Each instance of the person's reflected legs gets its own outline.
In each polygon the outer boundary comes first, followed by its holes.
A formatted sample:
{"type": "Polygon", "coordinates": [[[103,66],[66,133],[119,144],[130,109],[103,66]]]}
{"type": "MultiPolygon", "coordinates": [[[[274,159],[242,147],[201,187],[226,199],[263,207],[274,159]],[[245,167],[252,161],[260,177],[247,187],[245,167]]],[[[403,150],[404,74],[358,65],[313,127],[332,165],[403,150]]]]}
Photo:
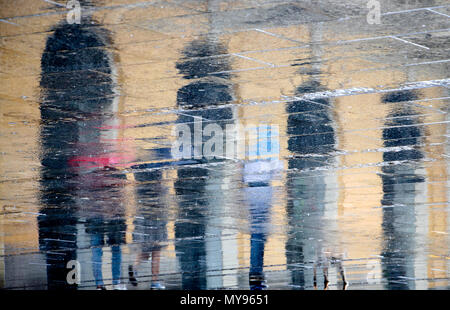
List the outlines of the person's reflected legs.
{"type": "Polygon", "coordinates": [[[324,282],[324,290],[327,290],[329,287],[329,275],[328,273],[330,265],[336,267],[337,272],[341,278],[342,284],[342,290],[346,290],[348,286],[348,282],[346,281],[345,272],[342,262],[342,258],[330,257],[321,258],[314,264],[313,269],[313,285],[314,289],[318,290],[317,281],[317,269],[322,270],[323,274],[324,282]]]}
{"type": "Polygon", "coordinates": [[[112,258],[112,264],[111,268],[112,274],[113,279],[112,280],[113,288],[117,290],[123,290],[127,288],[123,285],[121,285],[121,269],[122,257],[121,246],[125,241],[124,231],[127,230],[123,219],[114,219],[107,222],[108,234],[108,245],[111,246],[112,258]]]}
{"type": "Polygon", "coordinates": [[[264,253],[266,238],[264,234],[258,234],[256,233],[251,235],[251,246],[250,267],[249,282],[251,290],[262,290],[267,288],[263,271],[264,259],[264,253]]]}
{"type": "Polygon", "coordinates": [[[103,252],[102,248],[104,244],[103,235],[96,233],[97,234],[92,234],[90,240],[91,240],[92,264],[92,268],[96,286],[97,290],[104,290],[106,289],[104,285],[102,271],[102,260],[103,252]]]}
{"type": "Polygon", "coordinates": [[[115,286],[120,284],[121,268],[121,251],[120,246],[116,245],[114,247],[113,245],[111,249],[112,253],[112,266],[113,284],[115,286]]]}
{"type": "Polygon", "coordinates": [[[246,194],[249,205],[251,237],[250,244],[251,247],[250,260],[249,285],[251,290],[263,290],[267,288],[263,271],[264,261],[264,255],[265,245],[267,238],[267,231],[269,223],[269,213],[272,194],[272,189],[266,179],[269,178],[269,174],[263,175],[257,175],[255,169],[257,164],[254,163],[247,165],[246,175],[247,183],[246,194]]]}
{"type": "Polygon", "coordinates": [[[338,271],[341,277],[342,283],[342,290],[346,290],[348,286],[348,284],[346,280],[345,273],[345,269],[344,271],[343,265],[341,260],[338,260],[336,264],[337,264],[338,271]]]}
{"type": "Polygon", "coordinates": [[[160,283],[159,280],[160,260],[161,256],[161,252],[159,249],[157,250],[152,251],[152,260],[151,264],[152,278],[152,282],[151,289],[165,289],[165,286],[160,283]]]}
{"type": "Polygon", "coordinates": [[[143,261],[148,261],[151,256],[151,275],[152,273],[151,279],[152,283],[150,288],[153,290],[160,290],[165,289],[165,286],[159,281],[159,277],[161,256],[161,250],[155,247],[151,252],[140,252],[137,256],[136,260],[133,265],[129,265],[128,269],[129,271],[129,279],[130,283],[134,286],[138,286],[137,274],[137,270],[143,261]]]}
{"type": "Polygon", "coordinates": [[[317,289],[317,269],[321,269],[323,273],[324,283],[324,290],[327,290],[328,288],[329,283],[328,276],[328,267],[327,262],[324,263],[320,258],[318,262],[314,264],[313,271],[313,283],[314,289],[317,289]]]}
{"type": "Polygon", "coordinates": [[[124,241],[123,230],[124,232],[124,225],[123,220],[105,220],[102,216],[88,220],[86,232],[90,235],[90,242],[92,257],[92,268],[97,290],[105,290],[106,288],[103,279],[102,267],[103,247],[106,245],[111,247],[111,268],[113,289],[126,289],[125,286],[121,285],[121,271],[122,255],[120,246],[124,241]],[[105,236],[107,236],[107,242],[105,245],[105,236]]]}
{"type": "Polygon", "coordinates": [[[159,282],[159,274],[161,255],[161,249],[164,247],[167,240],[167,230],[166,226],[167,222],[166,215],[167,211],[163,197],[165,196],[165,189],[161,183],[162,176],[161,171],[147,172],[137,173],[134,178],[139,182],[136,193],[142,205],[139,206],[138,215],[134,221],[135,230],[133,236],[133,240],[139,247],[134,264],[128,266],[128,274],[130,283],[134,286],[138,286],[138,277],[137,270],[143,261],[148,261],[151,256],[151,289],[165,289],[164,285],[159,282]]]}

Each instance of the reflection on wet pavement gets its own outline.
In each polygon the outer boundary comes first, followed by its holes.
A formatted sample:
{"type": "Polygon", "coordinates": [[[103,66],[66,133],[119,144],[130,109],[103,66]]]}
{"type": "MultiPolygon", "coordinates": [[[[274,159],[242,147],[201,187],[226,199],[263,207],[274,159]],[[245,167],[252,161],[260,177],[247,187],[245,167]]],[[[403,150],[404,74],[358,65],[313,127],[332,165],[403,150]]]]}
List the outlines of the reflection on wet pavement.
{"type": "Polygon", "coordinates": [[[80,1],[82,9],[81,24],[67,24],[66,1],[0,0],[0,178],[0,288],[14,289],[448,289],[450,277],[448,160],[449,112],[450,7],[445,0],[403,1],[381,1],[381,24],[367,23],[367,1],[195,0],[114,0],[80,1]],[[243,157],[218,156],[212,159],[200,156],[210,137],[204,134],[211,124],[225,133],[232,125],[232,145],[246,139],[243,157]],[[191,131],[192,158],[173,157],[174,127],[183,126],[191,131]],[[262,131],[272,138],[261,141],[262,131]],[[267,141],[270,153],[263,153],[267,141]]]}

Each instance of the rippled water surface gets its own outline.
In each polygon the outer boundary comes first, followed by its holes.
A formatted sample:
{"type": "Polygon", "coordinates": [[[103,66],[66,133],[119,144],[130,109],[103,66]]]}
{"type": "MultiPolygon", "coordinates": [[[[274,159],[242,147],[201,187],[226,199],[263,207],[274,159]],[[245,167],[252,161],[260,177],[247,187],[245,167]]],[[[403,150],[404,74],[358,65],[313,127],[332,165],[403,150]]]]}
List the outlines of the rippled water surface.
{"type": "Polygon", "coordinates": [[[367,23],[367,1],[195,0],[141,1],[137,0],[81,1],[81,24],[67,24],[65,1],[0,0],[0,288],[23,289],[165,288],[170,289],[448,289],[450,277],[449,118],[450,5],[445,0],[382,1],[381,25],[367,23]],[[249,137],[242,128],[271,128],[271,157],[259,156],[261,142],[248,143],[243,153],[257,150],[257,156],[179,159],[173,156],[174,128],[183,125],[194,132],[200,119],[200,130],[212,123],[225,132],[227,127],[239,128],[230,135],[235,142],[249,137]],[[70,270],[79,270],[77,279],[70,270]]]}

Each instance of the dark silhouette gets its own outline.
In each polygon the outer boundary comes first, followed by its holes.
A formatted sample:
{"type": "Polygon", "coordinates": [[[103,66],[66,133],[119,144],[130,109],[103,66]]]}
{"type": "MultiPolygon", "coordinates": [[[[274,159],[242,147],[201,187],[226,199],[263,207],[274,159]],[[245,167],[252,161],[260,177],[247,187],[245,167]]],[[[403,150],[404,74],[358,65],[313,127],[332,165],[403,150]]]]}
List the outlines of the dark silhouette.
{"type": "Polygon", "coordinates": [[[167,206],[164,201],[165,192],[165,188],[162,182],[162,171],[160,170],[145,172],[139,172],[135,174],[135,179],[138,183],[136,186],[136,193],[139,204],[134,222],[133,241],[140,247],[135,263],[129,266],[129,274],[130,282],[137,287],[139,279],[137,270],[142,262],[148,260],[151,255],[151,270],[152,278],[151,289],[163,289],[166,287],[159,281],[159,274],[161,250],[165,247],[167,240],[167,206]]]}
{"type": "Polygon", "coordinates": [[[77,225],[80,217],[86,218],[87,233],[91,235],[94,273],[98,287],[103,287],[101,272],[97,265],[101,262],[101,248],[104,244],[104,236],[108,235],[108,245],[112,245],[113,259],[113,275],[120,278],[120,251],[119,244],[124,242],[124,221],[121,217],[120,206],[114,199],[120,198],[120,189],[109,190],[122,184],[123,176],[108,171],[114,169],[108,166],[119,160],[114,152],[114,146],[112,142],[105,143],[101,136],[107,133],[101,127],[114,121],[114,82],[111,75],[113,65],[110,56],[103,47],[112,43],[108,32],[99,27],[88,17],[83,17],[81,25],[64,23],[55,27],[53,32],[48,38],[41,62],[42,73],[41,77],[42,101],[40,107],[42,123],[41,128],[42,154],[41,193],[42,215],[38,217],[41,249],[47,254],[48,288],[77,288],[77,284],[68,284],[66,280],[68,262],[77,258],[77,225]]]}
{"type": "MultiPolygon", "coordinates": [[[[232,122],[233,114],[231,108],[213,107],[220,104],[224,104],[232,100],[232,89],[228,80],[229,74],[218,74],[210,75],[209,73],[231,70],[227,58],[210,57],[220,54],[226,54],[226,49],[213,38],[201,38],[190,43],[183,51],[184,58],[177,63],[177,68],[186,80],[192,80],[189,84],[179,89],[177,96],[177,106],[184,109],[183,114],[178,117],[177,123],[187,123],[191,130],[192,136],[192,146],[202,149],[203,144],[207,138],[203,138],[202,144],[194,146],[194,120],[202,119],[202,129],[209,123],[214,122],[220,125],[225,132],[225,125],[232,122]],[[208,109],[200,109],[208,106],[208,109]]],[[[206,168],[200,167],[180,167],[177,171],[177,179],[175,186],[179,209],[179,213],[183,220],[175,224],[175,236],[177,240],[175,245],[182,272],[182,289],[206,289],[206,251],[205,244],[206,214],[209,206],[208,195],[206,185],[210,174],[206,168]]],[[[199,163],[224,160],[220,159],[207,160],[203,158],[195,161],[199,163]]]]}
{"type": "MultiPolygon", "coordinates": [[[[319,240],[323,239],[321,229],[316,226],[327,226],[323,218],[326,189],[325,177],[322,172],[309,170],[329,165],[332,158],[331,152],[335,151],[335,134],[332,125],[330,100],[325,98],[310,100],[297,100],[287,105],[288,119],[288,149],[294,156],[288,160],[289,169],[299,169],[289,174],[287,182],[288,196],[287,210],[290,230],[286,248],[287,261],[289,265],[298,265],[291,268],[291,281],[295,288],[304,289],[312,282],[314,287],[317,288],[317,268],[322,270],[324,289],[328,288],[328,268],[331,263],[337,266],[345,290],[347,284],[340,259],[327,257],[324,253],[323,245],[319,240]],[[304,266],[313,262],[313,275],[304,266]]],[[[297,88],[296,95],[300,97],[304,94],[317,92],[325,90],[316,79],[312,79],[297,88]]]]}
{"type": "Polygon", "coordinates": [[[415,246],[409,235],[414,234],[414,227],[409,227],[407,231],[402,223],[415,220],[414,208],[415,190],[415,183],[423,182],[424,178],[416,174],[414,161],[422,159],[423,155],[418,147],[422,134],[421,129],[418,125],[417,118],[411,117],[414,113],[410,106],[402,105],[401,102],[418,99],[418,94],[412,91],[399,91],[386,94],[382,99],[384,103],[399,103],[389,115],[383,131],[384,147],[413,147],[408,149],[388,151],[383,154],[383,162],[408,161],[412,163],[404,162],[382,167],[383,197],[382,201],[383,209],[383,221],[382,225],[385,243],[382,254],[382,268],[383,276],[387,281],[387,289],[413,289],[410,285],[399,277],[409,277],[413,271],[413,258],[409,253],[414,250],[415,246]]]}

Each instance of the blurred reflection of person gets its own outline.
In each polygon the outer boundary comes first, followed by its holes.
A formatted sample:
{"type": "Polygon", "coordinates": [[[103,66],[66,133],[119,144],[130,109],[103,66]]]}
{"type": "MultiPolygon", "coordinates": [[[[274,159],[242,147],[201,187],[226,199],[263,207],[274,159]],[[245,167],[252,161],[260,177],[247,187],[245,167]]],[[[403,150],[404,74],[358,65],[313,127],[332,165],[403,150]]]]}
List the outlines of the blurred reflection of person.
{"type": "MultiPolygon", "coordinates": [[[[328,87],[321,81],[324,71],[322,58],[324,54],[323,46],[319,44],[310,44],[309,55],[314,61],[307,65],[300,66],[298,72],[302,77],[303,82],[295,90],[295,96],[299,99],[288,103],[286,109],[288,114],[287,123],[288,149],[291,155],[288,161],[287,186],[287,214],[289,231],[286,246],[286,256],[292,279],[291,284],[300,289],[304,289],[312,283],[317,287],[317,268],[322,269],[324,278],[324,288],[328,287],[328,274],[329,254],[325,253],[328,246],[336,243],[336,237],[334,233],[330,233],[329,229],[335,225],[336,218],[329,219],[325,215],[326,209],[330,207],[326,197],[330,180],[327,175],[326,169],[333,164],[336,139],[335,129],[333,125],[333,102],[331,98],[322,97],[311,100],[301,98],[307,94],[326,91],[328,87]],[[313,261],[313,271],[305,267],[313,261]]],[[[323,25],[315,25],[308,28],[311,42],[319,42],[323,40],[323,25]]],[[[334,203],[331,208],[338,208],[334,203]]]]}
{"type": "Polygon", "coordinates": [[[265,246],[269,232],[270,222],[270,214],[273,192],[271,181],[275,178],[277,173],[282,167],[282,165],[278,158],[279,154],[278,142],[272,143],[279,137],[270,132],[270,126],[264,125],[256,128],[257,138],[255,141],[250,140],[249,151],[247,159],[244,163],[243,174],[243,180],[246,186],[244,190],[246,203],[249,210],[250,235],[250,260],[249,283],[251,290],[263,290],[267,288],[264,272],[263,271],[265,246]],[[261,149],[263,143],[266,143],[268,152],[263,155],[261,149]],[[256,142],[255,148],[250,144],[256,142]],[[265,129],[261,130],[263,126],[265,129]]]}
{"type": "Polygon", "coordinates": [[[265,279],[263,271],[264,259],[264,252],[268,229],[270,218],[270,211],[272,195],[272,188],[270,185],[270,172],[260,170],[267,162],[254,161],[254,162],[246,163],[244,167],[244,179],[247,186],[245,189],[245,194],[250,215],[250,246],[251,250],[250,259],[250,268],[249,279],[250,289],[255,290],[266,289],[265,279]]]}
{"type": "Polygon", "coordinates": [[[150,288],[156,290],[166,288],[159,280],[160,261],[161,251],[166,245],[167,239],[167,206],[163,200],[165,193],[165,186],[161,183],[162,177],[162,171],[160,170],[146,172],[139,172],[135,174],[135,179],[138,183],[136,186],[137,199],[140,204],[134,222],[133,242],[139,247],[139,252],[133,265],[129,265],[128,270],[130,283],[134,286],[138,285],[138,275],[137,270],[142,262],[147,260],[151,257],[151,269],[152,279],[150,288]]]}
{"type": "MultiPolygon", "coordinates": [[[[113,262],[113,284],[117,285],[120,280],[120,265],[121,259],[120,244],[124,242],[124,226],[122,202],[122,189],[124,176],[119,174],[114,167],[120,165],[129,160],[129,152],[124,148],[125,144],[118,138],[119,121],[117,117],[119,99],[115,94],[116,79],[113,58],[104,47],[111,44],[110,34],[100,27],[93,27],[94,22],[91,17],[84,17],[80,25],[63,23],[57,26],[47,40],[45,51],[42,56],[42,69],[41,86],[44,98],[41,104],[41,116],[43,123],[41,132],[43,148],[42,200],[45,205],[42,211],[43,216],[39,219],[41,242],[43,249],[59,250],[52,244],[58,239],[70,241],[70,247],[60,242],[60,247],[73,249],[74,255],[64,255],[64,261],[76,259],[76,237],[79,231],[75,227],[82,217],[85,221],[92,248],[93,271],[98,288],[104,288],[101,270],[102,249],[107,235],[106,243],[112,246],[113,262]]],[[[49,271],[58,268],[58,285],[63,286],[63,275],[67,274],[67,268],[49,256],[49,271]]]]}
{"type": "Polygon", "coordinates": [[[337,269],[337,273],[340,275],[342,282],[342,290],[346,290],[348,286],[345,275],[345,271],[343,267],[342,260],[343,258],[341,254],[340,257],[336,257],[329,255],[332,253],[324,253],[324,256],[320,256],[314,264],[313,269],[313,283],[314,289],[318,289],[317,282],[317,269],[321,269],[323,273],[324,285],[324,290],[327,290],[329,286],[328,274],[329,266],[333,266],[337,269]]]}
{"type": "MultiPolygon", "coordinates": [[[[344,290],[348,286],[342,264],[343,255],[329,249],[334,247],[333,236],[322,228],[332,224],[333,219],[324,218],[326,204],[327,184],[326,173],[314,169],[328,167],[332,162],[334,157],[331,153],[335,150],[336,139],[331,117],[332,105],[329,98],[319,98],[312,100],[295,100],[287,105],[288,119],[288,150],[294,155],[288,160],[289,172],[287,180],[288,186],[288,198],[287,209],[289,225],[289,236],[286,246],[287,261],[290,266],[303,265],[313,261],[313,274],[303,266],[299,267],[291,267],[292,284],[303,290],[312,279],[313,287],[317,289],[317,269],[322,270],[324,287],[326,290],[329,284],[328,275],[328,269],[330,265],[336,266],[342,280],[342,286],[344,290]]],[[[313,79],[305,82],[296,89],[296,95],[300,97],[305,94],[326,90],[318,81],[313,79]]]]}
{"type": "MultiPolygon", "coordinates": [[[[226,47],[212,35],[197,39],[189,43],[183,50],[183,58],[177,62],[177,68],[182,76],[190,82],[177,91],[177,107],[183,110],[178,117],[177,123],[187,124],[190,128],[193,150],[202,152],[203,147],[208,138],[203,136],[197,144],[194,137],[196,128],[195,121],[202,121],[200,130],[203,131],[207,125],[213,123],[218,124],[224,132],[226,125],[232,123],[234,117],[232,108],[220,106],[233,101],[233,90],[230,80],[230,74],[225,72],[232,69],[228,58],[218,58],[214,56],[227,54],[226,47]],[[213,75],[209,73],[222,72],[213,75]]],[[[207,159],[202,156],[194,161],[199,165],[193,165],[189,167],[178,167],[177,172],[177,179],[174,185],[178,203],[178,213],[181,219],[175,223],[175,247],[182,271],[182,289],[204,289],[208,287],[207,272],[207,248],[205,235],[208,227],[208,219],[206,215],[221,207],[221,206],[211,204],[211,197],[220,197],[215,185],[223,183],[225,172],[221,167],[211,169],[202,165],[207,163],[224,161],[224,158],[207,159]]],[[[219,199],[215,199],[215,204],[220,203],[219,199]]]]}
{"type": "MultiPolygon", "coordinates": [[[[289,236],[286,246],[288,264],[292,265],[296,264],[303,265],[309,262],[317,262],[314,264],[322,266],[325,259],[323,251],[323,244],[319,241],[324,239],[323,232],[320,228],[326,221],[323,217],[325,206],[326,184],[324,173],[313,169],[320,167],[326,167],[332,159],[330,153],[334,151],[335,138],[330,115],[331,105],[328,98],[321,98],[313,101],[297,100],[287,104],[288,120],[288,150],[294,155],[288,160],[289,172],[287,180],[288,186],[288,198],[287,209],[289,224],[289,236]]],[[[291,271],[292,283],[303,290],[311,282],[317,285],[315,267],[311,276],[310,271],[302,266],[291,271]]],[[[296,95],[300,96],[304,94],[324,90],[318,81],[312,80],[303,83],[296,90],[296,95]]],[[[324,278],[324,286],[328,284],[324,278]]],[[[323,275],[326,276],[326,269],[323,275]]]]}
{"type": "Polygon", "coordinates": [[[414,278],[414,272],[414,252],[416,247],[414,238],[416,229],[414,225],[406,227],[404,223],[415,223],[416,183],[425,182],[424,177],[416,172],[418,165],[413,162],[423,159],[424,155],[420,147],[420,140],[423,134],[419,119],[414,117],[417,113],[410,105],[401,103],[419,99],[418,93],[410,90],[391,92],[381,98],[384,103],[393,107],[387,118],[383,131],[384,147],[401,147],[405,149],[383,152],[383,161],[390,164],[382,167],[383,198],[382,203],[383,220],[382,224],[384,239],[384,246],[381,256],[383,277],[387,280],[386,289],[414,289],[414,281],[404,281],[405,278],[414,278]]]}
{"type": "Polygon", "coordinates": [[[112,281],[113,289],[125,289],[125,285],[121,285],[121,271],[122,255],[120,246],[125,243],[125,238],[126,226],[124,216],[124,206],[122,201],[123,197],[122,188],[125,183],[124,176],[120,174],[112,172],[107,168],[83,176],[80,181],[83,185],[78,188],[78,194],[80,198],[79,205],[79,214],[83,216],[86,220],[86,232],[89,236],[92,258],[92,269],[97,289],[103,290],[106,289],[103,279],[102,266],[103,248],[106,246],[110,247],[112,256],[111,263],[112,281]]]}

